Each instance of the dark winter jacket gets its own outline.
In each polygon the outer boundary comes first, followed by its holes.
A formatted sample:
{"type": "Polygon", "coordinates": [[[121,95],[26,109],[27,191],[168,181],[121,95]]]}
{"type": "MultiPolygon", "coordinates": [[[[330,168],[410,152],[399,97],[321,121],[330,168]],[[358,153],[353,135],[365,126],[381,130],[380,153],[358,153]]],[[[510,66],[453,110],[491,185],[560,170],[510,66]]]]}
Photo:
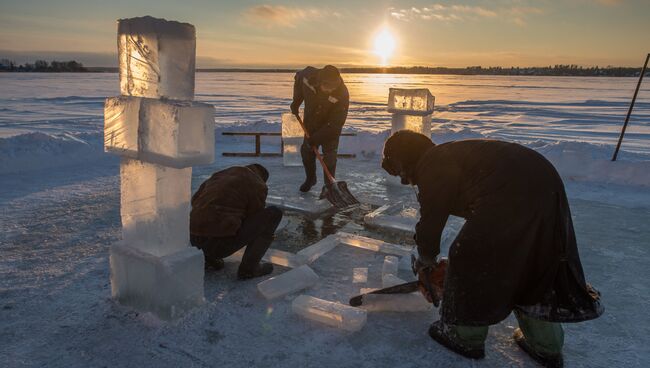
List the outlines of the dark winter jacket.
{"type": "Polygon", "coordinates": [[[201,185],[192,198],[192,207],[190,215],[190,233],[195,236],[216,237],[227,237],[236,235],[244,219],[249,216],[264,209],[268,190],[266,183],[254,172],[247,167],[235,166],[215,173],[201,185]]]}
{"type": "Polygon", "coordinates": [[[416,227],[416,241],[420,255],[424,261],[431,261],[440,252],[440,237],[449,214],[465,218],[466,223],[449,249],[449,264],[441,313],[443,322],[460,325],[490,325],[505,319],[515,307],[535,318],[556,322],[576,322],[598,317],[603,311],[596,291],[586,284],[579,256],[568,202],[562,180],[550,162],[537,152],[516,144],[489,140],[467,140],[442,144],[429,149],[416,166],[413,179],[418,186],[421,218],[416,227]]]}
{"type": "Polygon", "coordinates": [[[312,67],[308,67],[295,74],[293,93],[293,101],[291,105],[291,111],[296,115],[303,101],[305,102],[304,113],[303,119],[305,126],[311,137],[310,143],[318,145],[338,138],[346,120],[349,106],[349,96],[347,88],[343,82],[342,84],[330,94],[323,93],[319,88],[320,84],[318,76],[319,69],[312,67]]]}

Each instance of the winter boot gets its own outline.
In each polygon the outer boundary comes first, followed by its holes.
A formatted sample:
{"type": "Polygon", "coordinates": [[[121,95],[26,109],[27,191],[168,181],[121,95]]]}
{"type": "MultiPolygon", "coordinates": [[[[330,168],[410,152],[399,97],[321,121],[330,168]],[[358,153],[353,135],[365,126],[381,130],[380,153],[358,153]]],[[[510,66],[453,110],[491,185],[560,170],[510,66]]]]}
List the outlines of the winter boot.
{"type": "Polygon", "coordinates": [[[431,338],[447,348],[465,357],[472,359],[483,359],[485,356],[484,343],[488,330],[487,326],[483,327],[477,327],[455,326],[447,325],[440,321],[433,322],[428,331],[431,338]]]}
{"type": "Polygon", "coordinates": [[[561,353],[557,353],[553,354],[549,353],[545,353],[534,349],[527,341],[521,329],[517,328],[514,333],[513,337],[515,341],[521,349],[525,351],[529,356],[539,363],[545,367],[552,368],[563,368],[563,357],[561,353]]]}
{"type": "Polygon", "coordinates": [[[314,185],[316,184],[317,180],[315,177],[309,178],[311,177],[307,177],[303,183],[300,187],[299,190],[304,193],[309,192],[314,185]]]}
{"type": "Polygon", "coordinates": [[[240,266],[238,273],[238,277],[240,280],[244,280],[258,277],[263,276],[269,274],[273,272],[273,264],[266,262],[260,262],[256,267],[251,270],[244,269],[240,266]]]}

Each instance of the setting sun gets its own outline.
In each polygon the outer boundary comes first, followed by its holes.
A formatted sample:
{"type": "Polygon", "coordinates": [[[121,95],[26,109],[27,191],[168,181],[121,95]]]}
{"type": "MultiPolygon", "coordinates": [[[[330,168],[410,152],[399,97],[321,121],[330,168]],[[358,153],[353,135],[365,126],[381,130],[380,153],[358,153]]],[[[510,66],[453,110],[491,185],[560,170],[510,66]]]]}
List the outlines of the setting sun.
{"type": "Polygon", "coordinates": [[[381,65],[388,65],[388,58],[393,54],[395,47],[396,43],[394,37],[388,29],[384,29],[379,32],[375,38],[374,43],[374,51],[381,59],[381,65]]]}

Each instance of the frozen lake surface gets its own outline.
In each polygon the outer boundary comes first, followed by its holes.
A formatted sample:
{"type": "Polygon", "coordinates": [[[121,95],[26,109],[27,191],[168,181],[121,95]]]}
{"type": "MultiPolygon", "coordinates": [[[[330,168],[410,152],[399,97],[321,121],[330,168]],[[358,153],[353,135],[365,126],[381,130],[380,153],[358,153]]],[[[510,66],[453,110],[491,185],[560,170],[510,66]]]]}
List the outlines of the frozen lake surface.
{"type": "MultiPolygon", "coordinates": [[[[517,349],[510,336],[515,325],[512,317],[489,330],[486,361],[470,362],[447,351],[427,338],[427,326],[438,317],[436,313],[369,313],[367,325],[359,333],[348,333],[300,319],[291,313],[291,297],[267,302],[256,290],[257,281],[235,282],[236,264],[228,264],[225,271],[205,275],[206,306],[171,324],[121,307],[110,300],[108,247],[120,238],[118,159],[102,154],[103,99],[119,93],[118,79],[116,74],[0,74],[0,237],[0,354],[9,366],[213,366],[435,366],[534,367],[534,363],[517,349]]],[[[344,75],[353,100],[346,129],[359,133],[357,137],[342,138],[341,152],[357,153],[357,159],[341,159],[339,176],[365,204],[357,211],[312,220],[293,213],[271,247],[294,252],[338,230],[410,245],[411,237],[382,233],[364,226],[363,215],[378,206],[399,201],[411,206],[416,202],[411,188],[394,185],[379,168],[381,145],[391,122],[385,107],[389,87],[428,87],[436,97],[433,139],[438,142],[465,138],[486,137],[518,141],[541,151],[558,167],[566,183],[586,277],[602,292],[607,313],[596,321],[566,326],[565,360],[569,367],[650,366],[650,318],[646,313],[650,291],[650,89],[646,86],[640,93],[619,163],[608,162],[637,80],[630,78],[574,78],[344,75]]],[[[230,165],[249,163],[250,159],[223,158],[221,152],[253,150],[252,140],[220,136],[222,131],[279,131],[280,114],[289,108],[292,80],[291,74],[197,73],[197,100],[216,105],[217,162],[193,169],[194,189],[214,171],[230,165]]],[[[312,264],[322,283],[305,293],[317,297],[344,302],[361,287],[377,287],[384,255],[340,246],[312,264]],[[352,268],[369,267],[368,284],[352,284],[352,268]]],[[[270,195],[292,198],[303,177],[302,168],[283,168],[281,158],[256,159],[271,170],[270,195]]],[[[278,151],[279,140],[263,140],[263,150],[278,151]]],[[[287,270],[277,266],[274,275],[287,270]]]]}

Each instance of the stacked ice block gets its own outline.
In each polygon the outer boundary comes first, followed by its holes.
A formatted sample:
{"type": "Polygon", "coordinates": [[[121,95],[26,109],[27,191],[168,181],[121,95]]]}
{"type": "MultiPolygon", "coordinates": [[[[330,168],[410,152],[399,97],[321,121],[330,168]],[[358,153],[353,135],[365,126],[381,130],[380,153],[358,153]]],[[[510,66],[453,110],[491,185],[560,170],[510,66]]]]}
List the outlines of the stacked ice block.
{"type": "Polygon", "coordinates": [[[284,113],[282,116],[282,130],[283,152],[283,162],[284,166],[302,166],[302,158],[300,150],[303,142],[304,132],[296,116],[291,113],[284,113]]]}
{"type": "Polygon", "coordinates": [[[189,218],[192,165],[205,164],[214,161],[214,109],[211,105],[194,102],[195,46],[195,29],[193,25],[148,17],[118,20],[118,43],[121,96],[107,98],[105,106],[105,151],[121,155],[121,216],[123,228],[123,242],[110,248],[112,296],[121,303],[154,313],[163,318],[173,318],[203,302],[203,255],[199,250],[189,246],[189,218]]]}
{"type": "Polygon", "coordinates": [[[431,133],[431,116],[433,112],[435,99],[428,89],[407,89],[389,88],[388,111],[392,113],[392,125],[391,134],[403,129],[414,131],[430,137],[431,133]]]}

